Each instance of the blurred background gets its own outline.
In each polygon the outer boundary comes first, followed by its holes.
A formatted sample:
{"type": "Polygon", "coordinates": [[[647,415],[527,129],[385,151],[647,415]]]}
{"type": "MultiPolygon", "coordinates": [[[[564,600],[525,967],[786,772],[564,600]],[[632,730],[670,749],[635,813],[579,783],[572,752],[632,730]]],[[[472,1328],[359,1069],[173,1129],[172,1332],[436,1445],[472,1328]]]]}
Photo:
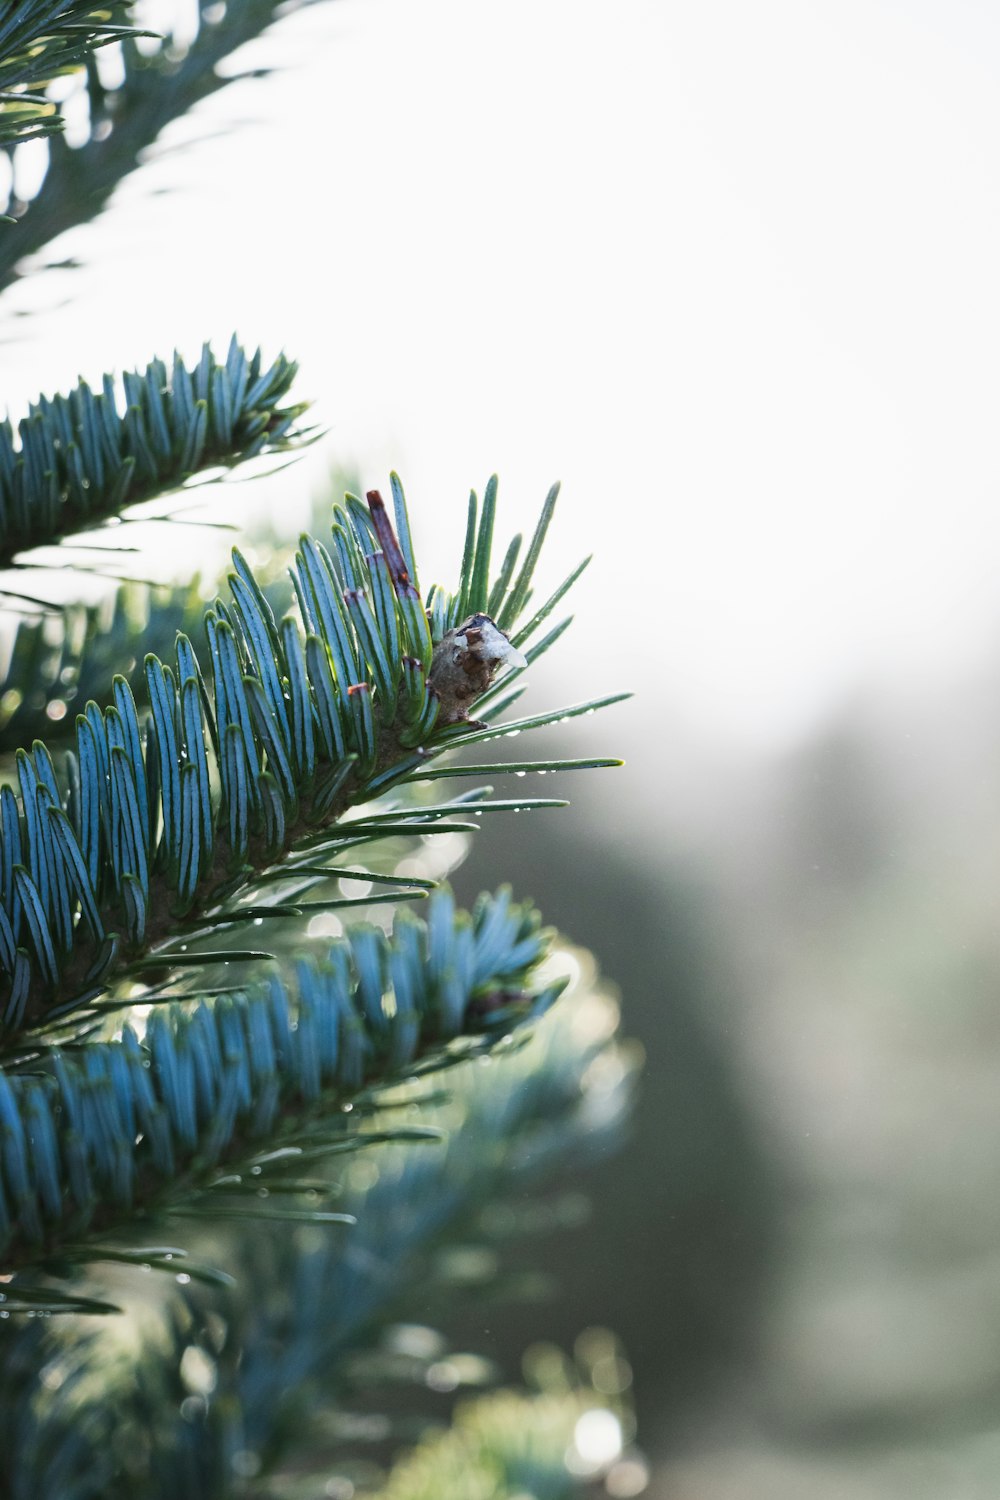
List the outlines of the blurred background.
{"type": "MultiPolygon", "coordinates": [[[[489,829],[458,878],[461,896],[504,877],[600,959],[648,1056],[644,1092],[631,1145],[587,1178],[591,1219],[552,1253],[559,1299],[512,1315],[509,1346],[605,1323],[623,1336],[631,1361],[651,1495],[668,1500],[986,1500],[1000,1492],[1000,939],[997,918],[1000,830],[1000,462],[996,441],[1000,370],[1000,13],[980,0],[674,4],[674,0],[338,0],[291,16],[237,62],[279,71],[221,92],[165,138],[100,219],[53,246],[52,260],[79,262],[14,285],[0,305],[0,402],[17,415],[37,392],[229,335],[295,356],[328,435],[302,462],[269,479],[212,493],[213,514],[269,522],[290,540],[336,468],[385,488],[390,466],[403,473],[426,577],[450,578],[457,566],[466,491],[500,472],[503,530],[529,525],[552,478],[565,485],[545,576],[553,584],[584,553],[597,559],[577,589],[575,630],[535,673],[527,708],[633,687],[630,704],[555,730],[538,752],[624,754],[627,768],[571,781],[572,809],[489,829]]],[[[160,545],[162,576],[192,567],[191,536],[182,552],[160,545]]],[[[210,573],[225,545],[198,533],[198,566],[210,573]]],[[[28,195],[38,160],[24,148],[14,188],[28,195]]]]}

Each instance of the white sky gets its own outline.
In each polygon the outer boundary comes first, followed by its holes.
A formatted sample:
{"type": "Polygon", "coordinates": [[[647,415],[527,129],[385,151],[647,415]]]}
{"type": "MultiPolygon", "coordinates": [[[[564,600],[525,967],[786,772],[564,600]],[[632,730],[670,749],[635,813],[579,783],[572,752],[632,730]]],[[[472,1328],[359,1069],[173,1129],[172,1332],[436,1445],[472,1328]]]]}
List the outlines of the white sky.
{"type": "Polygon", "coordinates": [[[399,466],[439,575],[459,550],[465,491],[497,468],[509,528],[528,522],[553,477],[564,479],[563,515],[554,548],[568,567],[582,551],[600,551],[591,583],[579,593],[576,651],[562,655],[566,695],[641,684],[647,722],[660,711],[723,745],[776,748],[800,736],[863,678],[946,676],[996,652],[1000,628],[1000,79],[1000,11],[988,3],[868,0],[651,3],[646,0],[338,0],[295,18],[247,60],[282,60],[282,76],[220,94],[198,124],[252,117],[258,122],[188,153],[174,152],[123,188],[113,213],[58,247],[93,259],[87,272],[34,279],[7,306],[70,298],[7,350],[0,399],[17,408],[37,390],[229,333],[295,354],[332,435],[322,458],[269,488],[276,508],[333,460],[359,461],[367,485],[399,466]]]}

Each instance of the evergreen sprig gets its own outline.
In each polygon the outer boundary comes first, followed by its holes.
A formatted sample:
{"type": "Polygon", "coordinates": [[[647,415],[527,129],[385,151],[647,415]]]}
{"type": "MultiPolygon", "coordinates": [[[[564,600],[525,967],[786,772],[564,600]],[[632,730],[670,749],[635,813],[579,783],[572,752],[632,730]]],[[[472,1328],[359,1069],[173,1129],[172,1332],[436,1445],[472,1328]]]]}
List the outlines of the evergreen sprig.
{"type": "Polygon", "coordinates": [[[64,129],[64,121],[55,103],[45,95],[47,87],[57,78],[78,69],[97,48],[125,39],[155,35],[134,27],[114,23],[108,6],[96,6],[92,0],[16,0],[5,5],[0,20],[0,146],[10,146],[64,129]]]}
{"type": "MultiPolygon", "coordinates": [[[[286,1167],[291,1147],[315,1153],[344,1142],[348,1122],[341,1107],[371,1085],[411,1073],[419,1061],[459,1036],[495,1039],[520,1021],[544,1011],[563,986],[531,987],[530,975],[550,943],[536,910],[511,903],[509,890],[480,900],[471,917],[457,912],[448,893],[434,895],[427,923],[400,913],[390,941],[379,928],[358,924],[346,939],[334,941],[322,961],[300,960],[292,977],[274,975],[268,983],[185,1007],[177,1004],[154,1008],[142,1038],[127,1024],[120,1039],[48,1056],[45,1071],[9,1076],[0,1070],[0,1264],[8,1274],[20,1266],[108,1258],[149,1262],[163,1257],[108,1247],[107,1236],[139,1218],[202,1211],[217,1219],[232,1211],[322,1222],[343,1219],[301,1199],[291,1208],[263,1208],[257,1198],[270,1181],[268,1166],[286,1167]]],[[[15,1282],[0,1293],[0,1306],[45,1306],[45,1290],[15,1282]]]]}
{"type": "MultiPolygon", "coordinates": [[[[332,1471],[345,1473],[345,1434],[336,1424],[360,1387],[378,1410],[390,1372],[377,1369],[386,1323],[443,1323],[460,1300],[477,1295],[450,1251],[479,1245],[485,1261],[500,1260],[531,1188],[615,1145],[629,1110],[637,1064],[615,1037],[617,1007],[597,983],[589,960],[579,954],[568,991],[526,1035],[522,1029],[485,1064],[480,1054],[449,1071],[447,1099],[418,1103],[428,1083],[359,1096],[352,1116],[379,1102],[393,1109],[368,1116],[356,1139],[376,1142],[353,1174],[340,1159],[312,1164],[320,1183],[339,1187],[336,1203],[358,1220],[343,1232],[277,1222],[193,1225],[208,1232],[211,1252],[235,1273],[231,1285],[183,1284],[190,1262],[173,1264],[182,1277],[152,1329],[148,1326],[149,1288],[108,1267],[97,1290],[142,1311],[136,1321],[71,1319],[0,1322],[0,1404],[8,1415],[10,1442],[0,1448],[0,1474],[17,1500],[164,1500],[221,1500],[251,1467],[262,1495],[321,1494],[332,1471]],[[379,1141],[400,1108],[443,1138],[425,1150],[379,1141]]],[[[550,1197],[550,1229],[560,1217],[550,1197]]]]}
{"type": "Polygon", "coordinates": [[[250,356],[233,336],[224,361],[219,361],[206,343],[197,364],[190,369],[175,352],[171,367],[155,358],[144,371],[125,372],[120,384],[108,373],[98,393],[83,379],[69,395],[39,398],[14,428],[8,419],[0,425],[0,567],[10,566],[20,552],[99,525],[129,506],[176,489],[196,473],[244,462],[264,452],[282,452],[302,443],[308,434],[297,424],[308,404],[284,404],[298,367],[282,355],[265,368],[259,349],[250,356]]]}
{"type": "MultiPolygon", "coordinates": [[[[483,789],[434,805],[406,800],[341,821],[350,807],[378,799],[444,749],[590,712],[624,694],[484,729],[459,722],[438,724],[439,696],[429,681],[442,632],[492,596],[504,611],[511,594],[527,600],[537,548],[533,543],[518,579],[487,591],[496,484],[493,480],[455,594],[435,590],[429,616],[419,600],[404,493],[393,476],[398,543],[374,491],[368,512],[354,496],[335,509],[331,549],[303,536],[292,574],[306,635],[292,617],[278,625],[249,567],[236,551],[230,606],[219,601],[206,613],[212,693],[190,640],[179,635],[174,669],[152,656],[145,660],[149,707],[142,720],[126,680],[115,680],[115,704],[102,713],[93,702],[77,720],[76,750],[61,781],[43,743],[16,755],[20,795],[0,787],[0,1035],[9,1049],[23,1029],[82,1014],[114,979],[139,979],[174,968],[267,957],[267,952],[213,949],[214,936],[240,921],[300,913],[300,894],[322,880],[315,867],[349,848],[394,834],[475,828],[471,818],[485,811],[563,805],[553,798],[483,803],[483,789]],[[264,897],[244,905],[256,881],[264,897]],[[193,930],[209,943],[191,946],[193,930]]],[[[560,626],[527,651],[525,664],[536,658],[560,632],[560,626]]],[[[544,534],[554,497],[549,497],[539,530],[544,534]]]]}

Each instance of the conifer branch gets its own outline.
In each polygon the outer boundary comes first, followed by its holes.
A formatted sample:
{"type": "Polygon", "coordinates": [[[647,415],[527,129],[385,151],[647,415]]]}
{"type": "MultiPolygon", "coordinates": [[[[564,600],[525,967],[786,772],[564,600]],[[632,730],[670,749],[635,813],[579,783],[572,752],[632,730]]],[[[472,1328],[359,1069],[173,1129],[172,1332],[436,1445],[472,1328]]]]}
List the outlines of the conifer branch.
{"type": "Polygon", "coordinates": [[[11,566],[19,553],[101,525],[130,506],[179,488],[193,475],[221,466],[230,467],[264,453],[285,452],[306,440],[307,432],[298,425],[307,403],[283,405],[298,367],[282,355],[266,369],[259,350],[249,356],[233,336],[224,363],[205,344],[198,364],[189,370],[176,353],[170,369],[157,358],[143,371],[124,373],[120,388],[112,375],[105,375],[98,394],[83,380],[69,396],[40,397],[14,429],[8,419],[0,425],[0,568],[11,566]]]}
{"type": "MultiPolygon", "coordinates": [[[[563,997],[539,1022],[498,1049],[492,1066],[463,1062],[449,1072],[447,1100],[420,1108],[420,1124],[446,1132],[440,1144],[420,1150],[392,1144],[378,1146],[364,1187],[346,1185],[335,1201],[358,1219],[356,1226],[333,1234],[260,1221],[252,1233],[207,1222],[213,1252],[234,1274],[228,1286],[181,1286],[139,1351],[100,1320],[10,1320],[0,1327],[8,1358],[0,1366],[0,1399],[9,1419],[11,1442],[0,1454],[0,1476],[23,1475],[32,1497],[71,1493],[81,1480],[105,1500],[219,1500],[231,1491],[230,1457],[236,1448],[256,1456],[263,1493],[282,1494],[281,1475],[327,1475],[343,1452],[342,1438],[331,1436],[331,1414],[344,1408],[359,1381],[377,1402],[380,1379],[369,1355],[353,1364],[388,1321],[445,1323],[457,1299],[471,1292],[452,1274],[449,1247],[473,1243],[498,1258],[530,1190],[576,1163],[612,1149],[629,1110],[637,1064],[615,1038],[616,1008],[584,961],[563,997]],[[191,1369],[202,1371],[194,1421],[190,1409],[191,1369]],[[96,1363],[103,1373],[99,1385],[85,1379],[96,1363]]],[[[414,1107],[420,1087],[376,1091],[366,1103],[414,1107]]],[[[357,1138],[378,1141],[390,1113],[370,1116],[357,1138]]],[[[321,1183],[339,1175],[335,1161],[319,1168],[321,1183]]]]}
{"type": "Polygon", "coordinates": [[[184,584],[158,586],[153,590],[136,582],[119,588],[98,603],[73,601],[61,607],[57,621],[46,615],[22,615],[16,620],[0,705],[0,754],[12,754],[19,747],[58,733],[60,724],[71,729],[77,707],[103,696],[116,675],[124,675],[133,687],[141,670],[141,654],[137,654],[137,638],[146,641],[145,649],[167,655],[179,631],[191,635],[199,628],[204,610],[204,594],[198,577],[184,584]]]}
{"type": "MultiPolygon", "coordinates": [[[[350,1120],[341,1109],[363,1090],[407,1074],[457,1037],[481,1037],[488,1046],[517,1023],[544,1011],[563,986],[531,987],[531,975],[550,943],[536,910],[512,904],[508,890],[479,902],[471,918],[457,913],[447,892],[436,893],[426,923],[401,913],[390,942],[379,928],[360,926],[330,947],[323,961],[299,961],[291,979],[275,976],[267,983],[187,1007],[174,1004],[153,1009],[142,1041],[128,1024],[119,1041],[91,1043],[79,1053],[50,1052],[43,1071],[11,1076],[0,1070],[0,1266],[7,1275],[20,1267],[130,1257],[107,1240],[135,1220],[183,1212],[268,1214],[258,1195],[287,1165],[286,1155],[328,1151],[349,1136],[350,1120]]],[[[323,1223],[344,1218],[302,1200],[271,1212],[323,1223]]],[[[0,1293],[0,1304],[15,1311],[27,1296],[35,1306],[45,1295],[37,1287],[21,1290],[16,1279],[0,1293]]]]}
{"type": "MultiPolygon", "coordinates": [[[[394,474],[390,510],[376,491],[336,509],[328,544],[303,536],[291,573],[298,615],[282,619],[275,595],[235,551],[228,595],[191,620],[193,597],[176,592],[155,618],[172,626],[166,648],[148,637],[141,671],[127,595],[115,603],[118,632],[95,644],[98,615],[55,607],[31,586],[49,545],[60,559],[114,579],[100,527],[201,475],[308,439],[288,392],[296,368],[282,357],[268,371],[233,340],[223,364],[206,347],[196,368],[162,364],[34,404],[21,424],[0,426],[0,603],[42,609],[18,634],[0,697],[0,754],[20,744],[0,797],[0,1396],[10,1441],[0,1445],[0,1491],[22,1500],[224,1500],[236,1491],[276,1497],[324,1487],[331,1434],[375,1329],[407,1313],[408,1289],[420,1282],[420,1316],[446,1314],[463,1287],[442,1250],[461,1233],[500,1246],[505,1231],[486,1220],[499,1195],[610,1143],[626,1112],[634,1061],[614,1041],[617,1008],[574,969],[577,1006],[548,1008],[566,986],[537,912],[501,891],[462,914],[432,878],[407,878],[393,842],[476,829],[485,813],[562,806],[560,798],[492,797],[489,785],[448,797],[448,779],[617,765],[603,757],[447,765],[451,751],[593,711],[616,696],[510,720],[525,670],[559,640],[570,622],[555,613],[586,560],[540,605],[532,578],[558,495],[554,486],[526,547],[517,536],[493,568],[497,478],[469,502],[465,551],[456,589],[421,591],[403,491],[394,474]],[[330,943],[330,912],[420,900],[425,921],[403,908],[391,932],[363,922],[330,943]],[[72,752],[61,757],[59,720],[81,705],[72,752]],[[181,1248],[158,1237],[179,1219],[194,1242],[181,1248]],[[136,1270],[163,1269],[152,1297],[136,1270]]],[[[303,0],[195,0],[195,34],[157,37],[128,25],[130,0],[100,12],[84,0],[12,0],[0,17],[0,150],[37,136],[47,165],[33,201],[7,198],[14,222],[0,220],[0,290],[55,236],[94,217],[167,125],[227,82],[217,64],[303,0]],[[72,116],[89,138],[72,146],[53,98],[74,71],[72,116]]],[[[398,1500],[491,1476],[561,1495],[566,1437],[554,1413],[506,1401],[481,1410],[433,1460],[434,1477],[403,1475],[398,1500]]],[[[379,1391],[378,1359],[363,1374],[379,1391]]]]}
{"type": "MultiPolygon", "coordinates": [[[[507,655],[507,640],[480,614],[458,626],[474,574],[479,588],[489,563],[490,508],[474,536],[475,552],[454,596],[435,591],[435,612],[445,634],[435,642],[402,551],[375,545],[388,521],[374,493],[368,511],[353,497],[335,511],[331,550],[303,536],[292,576],[307,637],[291,617],[278,626],[258,583],[237,551],[230,606],[219,601],[205,614],[212,662],[207,674],[187,637],[178,637],[175,669],[147,656],[148,709],[142,720],[126,680],[115,680],[115,704],[102,713],[93,702],[77,720],[77,743],[61,781],[43,743],[16,755],[20,795],[0,787],[0,1041],[10,1056],[24,1030],[87,1014],[112,981],[135,981],[179,967],[268,956],[181,943],[193,928],[221,931],[242,919],[244,902],[291,911],[300,867],[322,865],[346,850],[386,836],[475,827],[462,813],[562,805],[556,798],[484,803],[479,789],[434,806],[402,800],[345,821],[348,809],[381,797],[445,747],[572,716],[615,699],[598,700],[488,731],[470,726],[462,704],[472,701],[462,682],[486,689],[507,655]],[[435,679],[443,655],[448,673],[438,689],[435,679]],[[262,899],[253,892],[260,879],[268,892],[262,899]],[[271,884],[284,871],[290,888],[271,884]]],[[[401,489],[394,480],[400,536],[410,536],[401,489]]]]}
{"type": "MultiPolygon", "coordinates": [[[[134,579],[93,601],[76,599],[58,604],[58,615],[11,611],[13,628],[0,697],[0,758],[38,739],[58,739],[61,730],[72,734],[76,712],[90,701],[102,701],[116,675],[124,676],[135,694],[143,677],[143,654],[152,653],[163,659],[171,655],[178,632],[195,639],[202,631],[206,597],[217,591],[226,564],[214,541],[203,555],[203,570],[178,582],[158,583],[152,588],[134,579]]],[[[250,537],[262,560],[255,573],[274,614],[285,612],[292,587],[282,562],[287,536],[280,516],[254,516],[250,537]]],[[[189,496],[179,495],[177,505],[169,496],[152,519],[145,513],[135,522],[172,528],[178,540],[200,546],[202,531],[235,533],[237,524],[211,517],[212,496],[199,488],[189,496]]],[[[321,493],[310,508],[316,530],[325,525],[330,509],[328,493],[321,493]]],[[[117,552],[117,539],[127,533],[114,527],[107,541],[98,536],[109,557],[117,552]]],[[[59,559],[72,555],[73,542],[62,542],[52,555],[59,559]]],[[[343,474],[340,492],[354,484],[354,475],[343,474]]],[[[80,559],[85,567],[92,558],[80,542],[80,559]]]]}
{"type": "Polygon", "coordinates": [[[221,62],[268,29],[278,17],[308,0],[239,0],[224,5],[198,0],[196,36],[189,40],[169,33],[139,47],[134,36],[123,35],[121,53],[124,76],[119,85],[107,88],[93,68],[87,72],[91,136],[82,146],[70,147],[62,134],[49,136],[49,166],[38,195],[28,204],[13,203],[10,210],[19,216],[16,225],[0,226],[0,290],[17,277],[19,262],[36,253],[67,230],[97,217],[120,182],[136,168],[144,151],[154,143],[167,125],[189,112],[199,102],[238,79],[267,74],[266,67],[220,73],[221,62]]]}
{"type": "Polygon", "coordinates": [[[151,37],[156,34],[112,22],[109,7],[95,5],[92,0],[15,0],[5,6],[0,22],[0,146],[7,146],[62,130],[65,123],[56,105],[46,95],[47,87],[57,78],[80,68],[96,49],[128,38],[151,37]]]}

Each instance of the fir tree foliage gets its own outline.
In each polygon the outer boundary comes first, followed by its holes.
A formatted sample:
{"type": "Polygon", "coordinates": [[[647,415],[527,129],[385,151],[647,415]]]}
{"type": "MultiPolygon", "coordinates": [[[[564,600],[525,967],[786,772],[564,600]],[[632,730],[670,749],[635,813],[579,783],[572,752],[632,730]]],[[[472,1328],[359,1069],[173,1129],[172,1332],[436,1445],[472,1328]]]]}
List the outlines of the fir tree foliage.
{"type": "Polygon", "coordinates": [[[99,47],[154,34],[113,22],[111,8],[94,6],[93,0],[15,0],[5,6],[0,22],[0,145],[11,146],[64,129],[65,121],[46,92],[54,80],[80,69],[99,47]]]}
{"type": "MultiPolygon", "coordinates": [[[[239,1494],[280,1500],[381,1487],[382,1467],[350,1468],[351,1404],[361,1387],[389,1396],[402,1367],[391,1320],[446,1319],[467,1288],[470,1238],[499,1266],[507,1236],[524,1225],[523,1186],[614,1143],[627,1112],[636,1061],[615,1039],[616,1009],[579,956],[568,960],[534,908],[502,889],[463,913],[418,857],[441,834],[469,836],[487,813],[560,807],[560,798],[495,797],[489,784],[450,794],[452,780],[619,764],[609,758],[454,760],[455,753],[594,711],[624,694],[517,718],[524,674],[570,625],[558,608],[587,562],[539,599],[534,574],[557,499],[551,490],[534,533],[493,558],[497,480],[470,500],[458,583],[421,592],[403,486],[391,476],[391,513],[376,490],[334,507],[331,530],[302,536],[291,568],[292,614],[237,548],[228,580],[206,610],[194,589],[178,589],[137,614],[131,588],[100,608],[36,597],[23,580],[68,558],[105,577],[97,548],[118,551],[126,508],[307,439],[288,359],[268,365],[234,339],[224,359],[164,362],[34,403],[20,422],[0,427],[0,605],[44,607],[15,632],[0,691],[0,1163],[0,1490],[18,1500],[221,1500],[239,1494]],[[386,903],[400,906],[389,929],[377,920],[386,903]]],[[[228,81],[217,65],[296,0],[196,0],[192,17],[157,37],[130,24],[147,16],[121,2],[101,11],[73,0],[13,0],[0,19],[0,145],[14,155],[41,134],[48,164],[33,202],[9,201],[17,222],[0,225],[0,288],[61,232],[94,217],[166,125],[228,81]],[[89,123],[69,139],[58,108],[74,69],[89,123]]],[[[562,1391],[556,1408],[506,1396],[461,1418],[453,1441],[431,1446],[386,1481],[393,1500],[457,1493],[567,1495],[590,1476],[567,1463],[566,1424],[582,1411],[579,1392],[562,1391]]],[[[439,1391],[429,1359],[408,1357],[408,1378],[439,1391]]],[[[414,1437],[386,1415],[384,1459],[414,1437]]],[[[516,1286],[490,1269],[475,1294],[497,1298],[516,1286]]],[[[457,1385],[483,1378],[484,1361],[456,1358],[457,1385]]]]}
{"type": "MultiPolygon", "coordinates": [[[[536,911],[514,905],[506,891],[481,901],[470,919],[459,918],[446,891],[434,895],[427,923],[400,913],[392,941],[377,926],[359,925],[318,959],[299,960],[288,978],[276,974],[265,984],[195,1004],[156,1007],[141,1039],[127,1023],[119,1039],[51,1057],[51,1071],[0,1077],[0,1121],[3,1133],[0,1211],[0,1262],[8,1271],[58,1255],[63,1262],[128,1256],[142,1264],[163,1257],[109,1248],[107,1240],[78,1242],[87,1231],[118,1231],[138,1215],[209,1211],[217,1218],[250,1202],[269,1184],[268,1165],[286,1166],[288,1150],[333,1148],[343,1139],[343,1106],[374,1080],[412,1071],[433,1047],[480,1034],[486,1044],[520,1021],[544,1012],[561,987],[526,988],[529,975],[549,948],[536,911]]],[[[17,1285],[0,1303],[16,1309],[46,1305],[44,1290],[17,1285]]],[[[342,1215],[309,1208],[310,1221],[340,1220],[342,1215]]],[[[256,1207],[257,1214],[296,1212],[256,1207]]]]}
{"type": "MultiPolygon", "coordinates": [[[[331,548],[303,535],[292,574],[303,624],[287,617],[279,627],[251,570],[235,550],[230,604],[218,600],[205,616],[209,650],[200,659],[189,639],[179,636],[172,667],[151,655],[144,663],[149,705],[141,713],[124,678],[115,680],[115,703],[103,712],[92,702],[77,720],[76,748],[61,779],[44,743],[16,755],[20,795],[0,787],[0,959],[6,977],[0,995],[0,1044],[9,1054],[43,1021],[81,1018],[110,984],[192,965],[258,959],[267,952],[178,945],[195,930],[204,937],[256,918],[297,914],[300,893],[323,880],[316,863],[390,833],[465,829],[483,812],[561,806],[559,799],[484,799],[484,788],[436,804],[393,800],[392,788],[407,777],[435,778],[434,756],[459,741],[475,742],[591,711],[612,698],[506,723],[499,729],[438,723],[439,697],[430,683],[436,632],[445,633],[487,601],[495,481],[490,484],[457,591],[432,590],[427,614],[418,596],[403,488],[392,480],[401,550],[390,566],[376,534],[390,525],[375,491],[366,510],[354,496],[335,510],[331,548]],[[375,808],[344,822],[348,809],[375,800],[375,808]]],[[[551,494],[520,573],[497,597],[500,615],[511,598],[527,597],[537,552],[555,500],[551,494]]],[[[560,588],[529,623],[537,631],[563,593],[560,588]]],[[[549,632],[529,648],[525,666],[547,648],[556,633],[549,632]]]]}
{"type": "MultiPolygon", "coordinates": [[[[151,653],[168,660],[179,634],[202,640],[204,607],[218,592],[228,558],[220,542],[225,534],[240,535],[237,519],[223,520],[217,511],[215,475],[224,483],[233,473],[242,480],[240,464],[196,477],[189,486],[117,518],[109,517],[97,553],[84,537],[34,549],[32,559],[54,565],[71,561],[75,569],[102,573],[105,560],[111,561],[113,589],[100,588],[97,599],[48,599],[47,609],[7,607],[0,702],[0,767],[13,766],[13,752],[41,738],[62,749],[62,735],[72,731],[76,713],[90,701],[103,701],[116,675],[125,677],[134,694],[142,692],[144,656],[151,653]],[[163,527],[171,528],[171,541],[196,542],[199,571],[180,579],[166,575],[153,584],[133,575],[143,564],[145,543],[156,538],[163,527]]],[[[287,612],[293,597],[287,566],[288,531],[282,516],[267,520],[255,506],[251,537],[255,576],[276,618],[287,612]]],[[[329,495],[359,489],[355,472],[336,472],[306,512],[305,528],[314,533],[327,527],[330,511],[329,495]]],[[[285,435],[292,451],[276,461],[279,468],[296,460],[297,450],[312,436],[304,428],[285,435]]],[[[251,470],[272,469],[267,453],[251,470]]],[[[51,585],[52,573],[38,575],[45,586],[51,585]]]]}
{"type": "MultiPolygon", "coordinates": [[[[194,637],[200,628],[205,604],[205,586],[199,574],[183,583],[151,586],[131,579],[93,602],[74,600],[63,604],[58,611],[30,609],[16,616],[9,610],[10,628],[0,708],[0,756],[12,757],[16,749],[43,737],[50,739],[62,724],[72,724],[76,708],[103,697],[116,675],[125,676],[134,692],[141,673],[143,655],[153,651],[162,657],[169,654],[179,631],[194,637]]],[[[169,524],[202,527],[203,521],[176,516],[169,524]]],[[[65,557],[69,552],[64,544],[59,551],[65,557]]]]}
{"type": "MultiPolygon", "coordinates": [[[[237,549],[227,604],[218,599],[205,613],[207,671],[187,636],[178,636],[173,665],[147,655],[144,711],[121,676],[108,710],[87,705],[61,774],[43,742],[15,755],[18,790],[0,786],[0,941],[3,970],[0,1097],[0,1258],[15,1278],[4,1295],[8,1308],[64,1308],[73,1298],[30,1273],[97,1259],[136,1259],[169,1267],[174,1258],[131,1251],[118,1240],[133,1220],[204,1211],[225,1215],[218,1194],[280,1145],[337,1143],[344,1128],[339,1106],[373,1080],[398,1078],[471,1035],[494,1039],[547,1007],[557,992],[531,979],[548,946],[537,913],[502,892],[463,917],[443,892],[432,897],[427,923],[401,913],[392,939],[362,923],[315,961],[277,966],[266,985],[210,985],[209,974],[257,971],[280,951],[232,946],[233,929],[263,931],[353,906],[424,899],[429,882],[344,866],[343,857],[376,852],[388,839],[476,829],[482,813],[561,806],[559,798],[493,799],[488,785],[433,802],[432,782],[464,768],[436,763],[444,751],[592,711],[606,699],[487,727],[462,715],[443,726],[433,679],[437,653],[482,633],[467,626],[490,603],[526,651],[482,697],[500,691],[509,706],[519,689],[511,684],[563,631],[543,628],[566,590],[562,584],[521,628],[533,572],[556,498],[550,493],[519,571],[517,538],[490,577],[497,481],[472,503],[459,586],[420,597],[405,496],[392,475],[394,526],[377,491],[334,507],[330,546],[303,535],[291,573],[299,614],[277,622],[261,587],[237,549]],[[107,1020],[140,1004],[152,1007],[142,1038],[129,1024],[111,1041],[95,1039],[107,1020]],[[380,893],[343,894],[355,878],[386,884],[380,893]]],[[[580,768],[614,761],[499,762],[500,772],[580,768]]]]}
{"type": "Polygon", "coordinates": [[[260,350],[248,355],[234,335],[224,361],[218,361],[207,343],[193,369],[175,352],[171,366],[156,358],[143,371],[125,372],[120,382],[106,373],[97,392],[83,379],[69,396],[39,397],[14,429],[8,418],[0,426],[0,568],[10,567],[24,550],[52,544],[75,533],[90,532],[129,506],[181,488],[193,475],[246,462],[262,453],[281,453],[300,446],[309,434],[299,425],[306,403],[283,404],[296,375],[296,364],[281,356],[265,367],[260,350]]]}
{"type": "MultiPolygon", "coordinates": [[[[536,1193],[553,1172],[602,1155],[619,1143],[638,1060],[616,1036],[617,1008],[583,952],[560,952],[551,960],[550,979],[568,984],[562,999],[536,1023],[415,1082],[357,1093],[345,1145],[369,1142],[361,1154],[314,1155],[305,1147],[289,1155],[290,1170],[358,1222],[346,1227],[243,1218],[190,1221],[198,1252],[223,1261],[234,1274],[229,1282],[189,1279],[191,1260],[170,1262],[182,1281],[153,1309],[148,1278],[138,1289],[128,1267],[113,1262],[101,1271],[100,1291],[126,1305],[127,1338],[117,1318],[10,1319],[0,1336],[0,1392],[12,1440],[0,1450],[0,1474],[14,1500],[175,1500],[211,1500],[247,1488],[277,1500],[382,1487],[365,1432],[382,1432],[380,1456],[406,1442],[409,1429],[391,1416],[397,1394],[422,1392],[428,1420],[440,1420],[449,1389],[461,1395],[496,1377],[484,1360],[454,1350],[430,1325],[446,1324],[453,1307],[491,1298],[498,1317],[519,1283],[504,1267],[512,1244],[579,1225],[579,1194],[536,1193]],[[384,1140],[415,1114],[432,1141],[384,1140]]],[[[536,1428],[523,1397],[517,1411],[523,1439],[504,1421],[495,1428],[496,1459],[535,1447],[536,1471],[572,1494],[576,1481],[544,1434],[554,1432],[555,1407],[546,1407],[536,1428]]],[[[530,1384],[560,1401],[562,1430],[570,1436],[581,1406],[598,1406],[600,1399],[535,1354],[530,1384]]],[[[603,1404],[627,1415],[608,1389],[628,1390],[618,1352],[604,1335],[582,1363],[584,1375],[601,1361],[603,1404]]],[[[425,1454],[391,1483],[401,1487],[426,1474],[433,1455],[425,1454]]],[[[275,1175],[265,1202],[290,1202],[275,1175]]],[[[436,1496],[459,1499],[446,1471],[436,1496]]]]}

